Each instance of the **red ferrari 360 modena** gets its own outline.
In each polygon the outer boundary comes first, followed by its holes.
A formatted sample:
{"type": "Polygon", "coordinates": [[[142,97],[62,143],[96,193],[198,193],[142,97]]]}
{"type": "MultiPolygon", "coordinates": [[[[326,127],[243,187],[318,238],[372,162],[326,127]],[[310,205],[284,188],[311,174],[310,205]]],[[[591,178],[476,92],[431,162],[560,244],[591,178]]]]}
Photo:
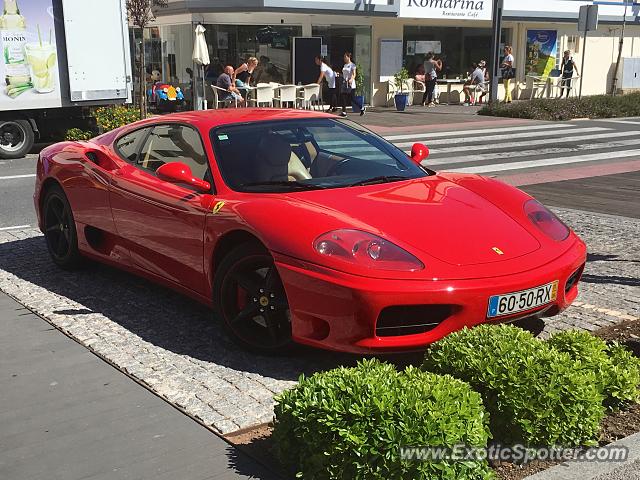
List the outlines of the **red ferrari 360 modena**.
{"type": "Polygon", "coordinates": [[[189,112],[140,121],[84,142],[62,142],[44,149],[39,156],[34,202],[52,260],[62,268],[74,268],[84,257],[111,264],[173,288],[215,308],[230,335],[244,346],[259,352],[279,352],[294,342],[347,352],[379,352],[419,349],[458,329],[487,322],[505,322],[529,316],[547,317],[559,313],[576,298],[578,282],[585,264],[586,245],[550,211],[522,191],[492,179],[474,175],[434,172],[420,165],[429,153],[425,145],[415,145],[410,156],[357,124],[322,113],[267,109],[227,109],[219,111],[189,112]]]}

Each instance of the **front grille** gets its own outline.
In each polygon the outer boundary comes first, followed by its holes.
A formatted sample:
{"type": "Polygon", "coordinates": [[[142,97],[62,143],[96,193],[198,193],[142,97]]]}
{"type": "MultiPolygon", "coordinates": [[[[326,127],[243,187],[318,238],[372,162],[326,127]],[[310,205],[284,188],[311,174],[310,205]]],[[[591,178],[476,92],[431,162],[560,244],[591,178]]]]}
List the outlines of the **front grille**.
{"type": "Polygon", "coordinates": [[[565,293],[568,293],[578,282],[583,272],[585,265],[583,264],[580,268],[575,271],[568,279],[565,285],[565,293]]]}
{"type": "Polygon", "coordinates": [[[453,313],[453,305],[409,305],[407,306],[393,306],[384,308],[378,318],[376,329],[376,335],[381,337],[398,336],[417,334],[428,332],[436,327],[453,313]]]}

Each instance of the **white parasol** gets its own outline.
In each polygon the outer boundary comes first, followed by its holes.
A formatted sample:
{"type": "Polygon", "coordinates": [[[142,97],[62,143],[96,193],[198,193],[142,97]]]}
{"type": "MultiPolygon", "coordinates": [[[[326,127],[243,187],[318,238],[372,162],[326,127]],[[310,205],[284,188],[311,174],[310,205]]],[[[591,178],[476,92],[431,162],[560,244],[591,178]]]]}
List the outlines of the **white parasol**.
{"type": "Polygon", "coordinates": [[[205,36],[204,34],[206,30],[200,23],[195,30],[195,38],[192,59],[195,63],[201,67],[203,87],[203,98],[202,103],[205,110],[207,109],[206,94],[205,75],[204,70],[205,66],[210,64],[210,60],[205,36]]]}

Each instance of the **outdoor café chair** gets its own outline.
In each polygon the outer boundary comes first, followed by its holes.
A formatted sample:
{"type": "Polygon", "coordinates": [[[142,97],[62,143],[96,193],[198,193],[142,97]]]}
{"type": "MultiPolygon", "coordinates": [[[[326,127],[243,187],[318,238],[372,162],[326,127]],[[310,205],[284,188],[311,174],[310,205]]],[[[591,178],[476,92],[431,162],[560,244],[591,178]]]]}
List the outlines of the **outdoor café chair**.
{"type": "Polygon", "coordinates": [[[295,108],[297,104],[297,87],[294,85],[281,85],[278,87],[279,95],[277,100],[282,108],[287,104],[291,104],[291,108],[295,108]]]}
{"type": "Polygon", "coordinates": [[[258,107],[262,105],[266,104],[270,107],[273,107],[275,96],[273,87],[269,84],[258,84],[255,90],[255,98],[251,98],[248,102],[253,103],[258,107]]]}
{"type": "Polygon", "coordinates": [[[210,85],[213,93],[213,100],[212,105],[214,109],[223,108],[234,103],[234,107],[237,108],[237,101],[234,97],[229,96],[225,99],[229,92],[222,88],[218,87],[214,85],[210,85]]]}
{"type": "Polygon", "coordinates": [[[558,89],[559,95],[557,96],[562,96],[565,90],[569,89],[569,95],[573,94],[575,97],[577,89],[576,87],[580,78],[580,75],[569,78],[564,78],[560,77],[555,87],[558,89]],[[569,86],[569,82],[571,82],[571,86],[569,86]]]}
{"type": "Polygon", "coordinates": [[[303,108],[308,109],[314,108],[314,110],[317,105],[319,108],[320,94],[320,85],[313,83],[315,84],[310,84],[299,87],[301,90],[301,94],[298,98],[301,103],[303,108]]]}

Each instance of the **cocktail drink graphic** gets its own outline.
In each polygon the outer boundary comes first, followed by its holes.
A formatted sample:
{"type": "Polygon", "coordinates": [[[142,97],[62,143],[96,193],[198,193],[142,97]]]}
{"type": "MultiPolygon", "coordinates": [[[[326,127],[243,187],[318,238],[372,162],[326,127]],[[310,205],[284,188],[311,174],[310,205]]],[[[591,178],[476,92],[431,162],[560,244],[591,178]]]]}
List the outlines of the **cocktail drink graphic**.
{"type": "Polygon", "coordinates": [[[57,65],[56,46],[47,42],[37,42],[35,43],[29,43],[25,45],[26,60],[30,67],[31,81],[35,90],[39,93],[47,93],[52,92],[55,88],[55,69],[57,65]]]}

